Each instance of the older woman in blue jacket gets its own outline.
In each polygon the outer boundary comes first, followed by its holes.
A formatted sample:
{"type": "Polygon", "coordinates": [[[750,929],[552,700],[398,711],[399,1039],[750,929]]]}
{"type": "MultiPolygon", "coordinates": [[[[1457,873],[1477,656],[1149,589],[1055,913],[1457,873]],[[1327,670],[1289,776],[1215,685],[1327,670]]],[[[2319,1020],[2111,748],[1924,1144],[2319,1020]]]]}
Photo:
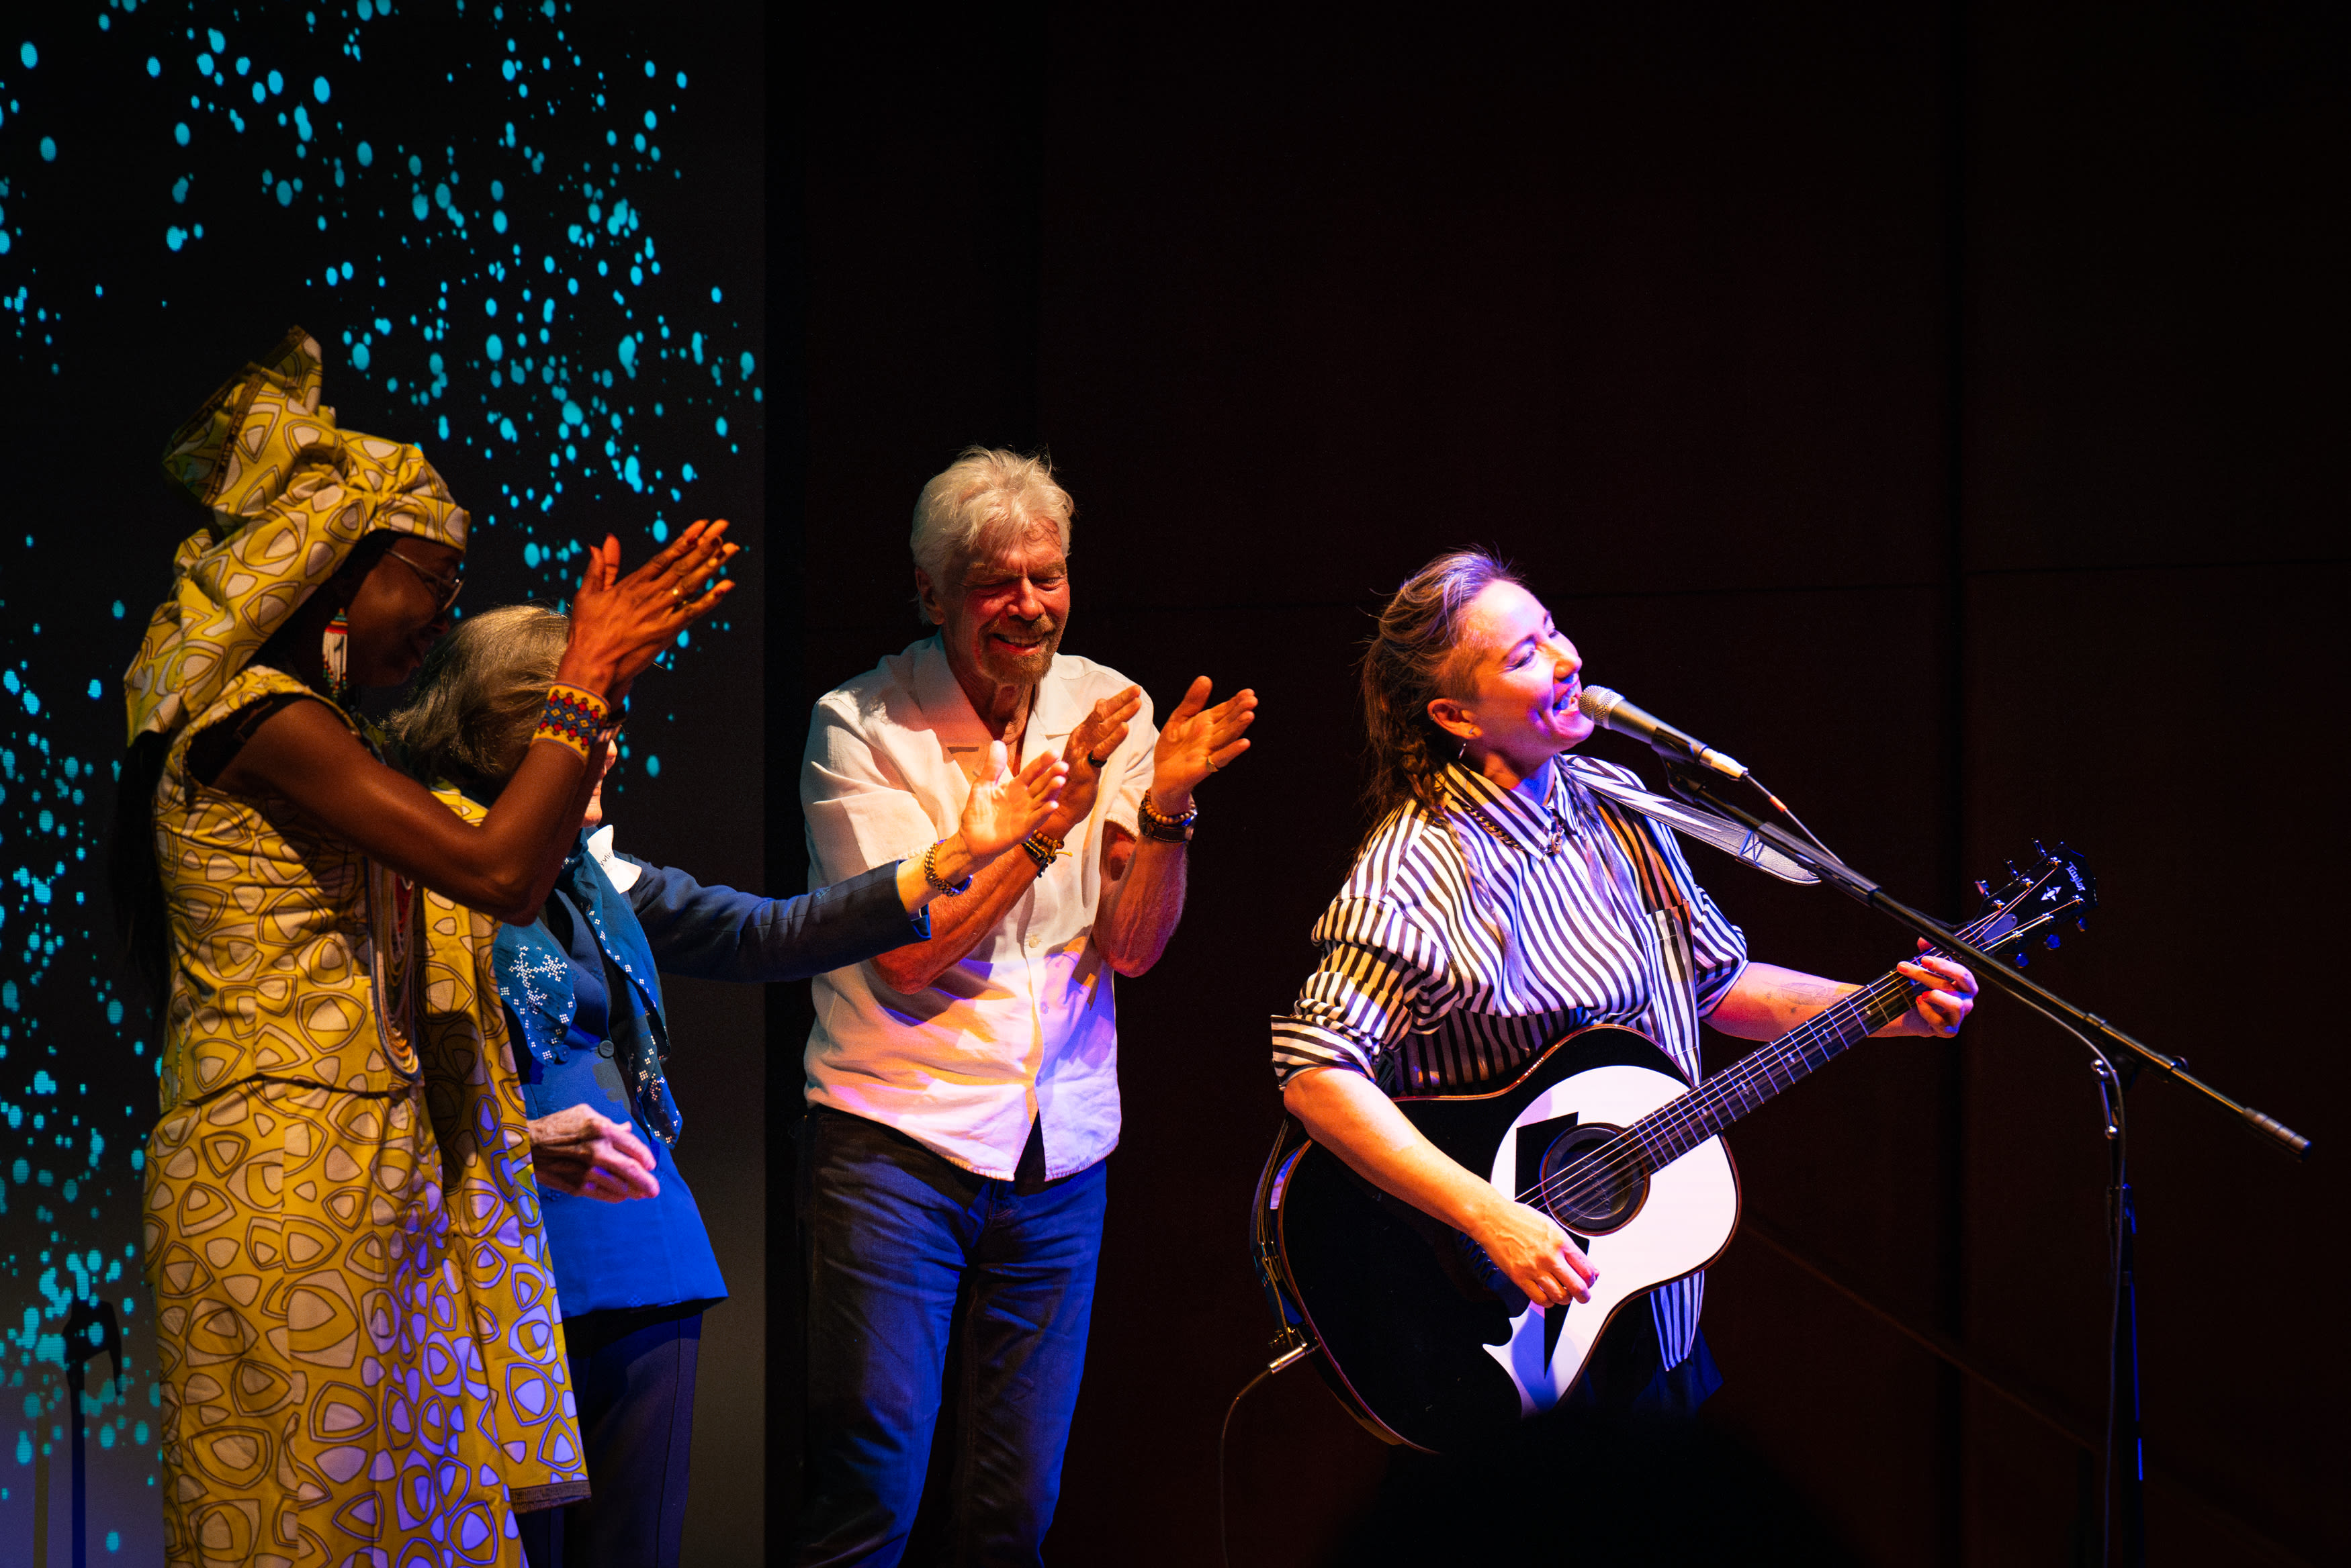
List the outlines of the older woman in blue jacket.
{"type": "MultiPolygon", "coordinates": [[[[670,1048],[659,975],[755,982],[805,979],[929,937],[927,904],[1021,841],[1050,811],[1064,769],[1049,757],[1011,776],[998,744],[955,826],[919,860],[896,863],[794,898],[774,898],[700,884],[685,873],[615,853],[598,788],[575,846],[537,922],[501,926],[495,959],[522,1083],[593,1495],[583,1503],[521,1517],[531,1568],[676,1563],[682,1537],[701,1313],[728,1293],[695,1202],[671,1152],[684,1122],[664,1072],[670,1048]]],[[[467,618],[433,650],[413,697],[389,724],[405,765],[462,812],[481,813],[521,758],[569,627],[562,615],[525,604],[467,618]]]]}

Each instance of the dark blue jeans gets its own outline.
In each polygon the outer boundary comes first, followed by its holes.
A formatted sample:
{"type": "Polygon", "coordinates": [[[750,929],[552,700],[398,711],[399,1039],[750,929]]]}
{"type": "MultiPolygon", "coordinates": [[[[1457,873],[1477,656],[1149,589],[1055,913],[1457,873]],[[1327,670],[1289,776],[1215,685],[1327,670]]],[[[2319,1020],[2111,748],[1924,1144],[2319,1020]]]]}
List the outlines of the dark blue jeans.
{"type": "Polygon", "coordinates": [[[961,1367],[949,1476],[950,1556],[956,1563],[1037,1564],[1058,1498],[1061,1467],[1082,1370],[1106,1193],[1104,1164],[1047,1183],[1037,1135],[1015,1180],[979,1179],[882,1125],[817,1106],[802,1129],[797,1202],[808,1265],[809,1449],[796,1561],[803,1565],[899,1563],[923,1497],[952,1344],[961,1367]]]}

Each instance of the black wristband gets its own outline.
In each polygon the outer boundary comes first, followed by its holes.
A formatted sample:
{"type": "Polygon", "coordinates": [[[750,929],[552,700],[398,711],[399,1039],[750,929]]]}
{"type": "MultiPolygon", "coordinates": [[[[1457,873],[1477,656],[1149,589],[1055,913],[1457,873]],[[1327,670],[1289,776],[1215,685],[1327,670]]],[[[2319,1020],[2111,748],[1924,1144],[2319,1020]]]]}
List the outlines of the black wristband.
{"type": "Polygon", "coordinates": [[[1138,804],[1138,820],[1142,837],[1160,842],[1186,844],[1190,841],[1198,814],[1198,806],[1196,799],[1180,817],[1167,817],[1153,808],[1147,792],[1138,804]]]}

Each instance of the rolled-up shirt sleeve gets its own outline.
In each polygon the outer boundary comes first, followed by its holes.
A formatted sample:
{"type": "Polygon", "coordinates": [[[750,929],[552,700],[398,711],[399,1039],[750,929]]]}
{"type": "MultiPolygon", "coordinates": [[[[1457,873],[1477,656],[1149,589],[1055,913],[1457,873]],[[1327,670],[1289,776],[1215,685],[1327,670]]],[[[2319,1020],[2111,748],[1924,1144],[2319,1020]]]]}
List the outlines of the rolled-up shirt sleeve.
{"type": "Polygon", "coordinates": [[[816,887],[839,882],[896,861],[919,857],[943,835],[886,754],[878,750],[841,703],[829,698],[815,705],[801,776],[801,798],[812,860],[811,879],[816,887]]]}
{"type": "Polygon", "coordinates": [[[1336,1066],[1378,1079],[1386,1056],[1413,1030],[1430,1026],[1422,1015],[1443,988],[1432,981],[1443,972],[1438,945],[1402,911],[1382,900],[1342,897],[1323,914],[1311,933],[1322,950],[1322,961],[1308,977],[1291,1011],[1272,1020],[1272,1060],[1278,1085],[1313,1067],[1336,1066]]]}

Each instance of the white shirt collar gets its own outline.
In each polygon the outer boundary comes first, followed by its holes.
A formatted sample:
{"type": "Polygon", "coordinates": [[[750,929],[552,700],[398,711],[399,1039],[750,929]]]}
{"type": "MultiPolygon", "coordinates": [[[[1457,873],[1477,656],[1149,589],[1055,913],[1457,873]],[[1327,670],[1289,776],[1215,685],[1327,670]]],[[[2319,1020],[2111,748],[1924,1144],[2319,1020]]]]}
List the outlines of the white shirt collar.
{"type": "MultiPolygon", "coordinates": [[[[994,738],[974,708],[945,653],[943,635],[935,635],[915,647],[913,683],[916,701],[943,750],[952,753],[967,749],[986,750],[994,738]]],[[[1080,699],[1078,681],[1065,670],[1065,661],[1058,657],[1033,693],[1030,719],[1023,736],[1023,756],[1013,761],[1017,768],[1050,744],[1057,752],[1092,706],[1080,699]]]]}
{"type": "Polygon", "coordinates": [[[615,825],[608,822],[592,833],[587,841],[587,849],[615,889],[626,893],[642,876],[642,867],[633,862],[619,857],[614,848],[615,825]]]}

